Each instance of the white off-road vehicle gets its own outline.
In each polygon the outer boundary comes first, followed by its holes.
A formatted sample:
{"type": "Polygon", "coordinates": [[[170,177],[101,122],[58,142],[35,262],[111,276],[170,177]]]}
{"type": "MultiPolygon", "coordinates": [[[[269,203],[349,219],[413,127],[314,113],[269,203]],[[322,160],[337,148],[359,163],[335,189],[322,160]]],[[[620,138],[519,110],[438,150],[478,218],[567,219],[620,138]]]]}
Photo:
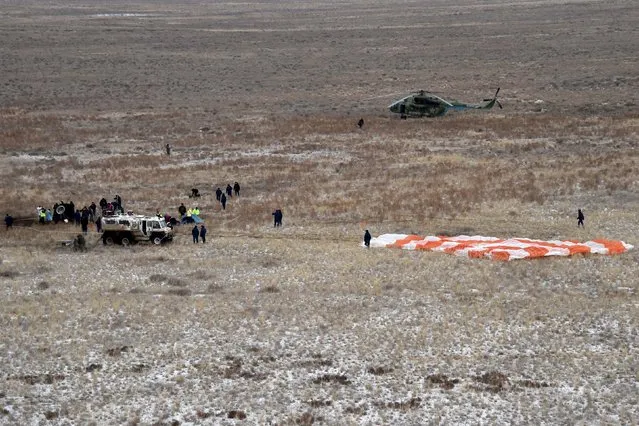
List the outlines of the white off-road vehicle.
{"type": "Polygon", "coordinates": [[[119,244],[124,245],[128,245],[142,241],[149,241],[157,245],[173,240],[173,229],[167,225],[164,219],[156,216],[130,215],[123,215],[103,216],[101,220],[103,232],[102,239],[105,245],[119,244]]]}

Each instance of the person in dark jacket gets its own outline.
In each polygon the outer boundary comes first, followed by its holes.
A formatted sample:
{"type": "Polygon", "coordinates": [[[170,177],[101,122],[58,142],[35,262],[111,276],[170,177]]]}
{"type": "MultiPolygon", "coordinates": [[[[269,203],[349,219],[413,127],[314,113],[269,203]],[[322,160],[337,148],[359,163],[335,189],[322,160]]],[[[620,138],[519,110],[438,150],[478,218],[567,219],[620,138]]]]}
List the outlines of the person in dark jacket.
{"type": "Polygon", "coordinates": [[[233,193],[233,189],[229,183],[226,188],[226,193],[228,197],[232,197],[233,193]]]}
{"type": "Polygon", "coordinates": [[[183,203],[182,202],[178,209],[179,215],[180,213],[180,218],[184,217],[184,215],[186,215],[187,210],[183,203]]]}
{"type": "Polygon", "coordinates": [[[365,230],[364,239],[364,243],[367,248],[370,247],[371,235],[369,232],[369,230],[365,230]]]}
{"type": "Polygon", "coordinates": [[[200,234],[198,228],[196,224],[192,230],[193,242],[194,243],[198,243],[198,239],[200,234]]]}
{"type": "Polygon", "coordinates": [[[206,239],[207,230],[204,224],[201,224],[200,229],[200,236],[203,244],[205,243],[206,239]]]}
{"type": "Polygon", "coordinates": [[[582,228],[585,227],[584,224],[585,217],[581,209],[578,209],[578,218],[577,216],[578,222],[578,227],[581,226],[582,228]]]}
{"type": "Polygon", "coordinates": [[[225,210],[226,203],[227,199],[225,195],[226,194],[221,194],[220,202],[221,202],[223,210],[225,210]]]}
{"type": "Polygon", "coordinates": [[[219,201],[221,200],[221,196],[223,192],[222,192],[221,188],[218,187],[216,191],[216,200],[219,201]]]}
{"type": "Polygon", "coordinates": [[[80,222],[82,231],[85,236],[88,232],[89,214],[88,209],[82,211],[80,222]]]}
{"type": "Polygon", "coordinates": [[[239,197],[240,189],[240,184],[236,181],[233,188],[235,193],[236,194],[234,195],[239,197]]]}
{"type": "Polygon", "coordinates": [[[12,227],[14,220],[12,216],[8,214],[6,214],[5,217],[5,224],[7,229],[12,228],[12,227]]]}
{"type": "Polygon", "coordinates": [[[281,210],[280,209],[276,209],[272,214],[274,217],[274,227],[278,227],[282,226],[282,222],[283,214],[281,210]]]}

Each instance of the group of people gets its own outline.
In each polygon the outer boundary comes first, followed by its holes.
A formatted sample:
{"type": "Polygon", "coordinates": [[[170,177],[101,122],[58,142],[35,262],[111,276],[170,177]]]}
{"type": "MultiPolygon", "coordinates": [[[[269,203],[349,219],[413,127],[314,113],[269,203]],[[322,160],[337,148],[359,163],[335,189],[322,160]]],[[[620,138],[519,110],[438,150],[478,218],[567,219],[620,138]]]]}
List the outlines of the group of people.
{"type": "Polygon", "coordinates": [[[197,225],[194,226],[192,230],[193,243],[199,243],[198,239],[202,239],[202,243],[206,243],[206,239],[207,229],[204,224],[201,224],[199,230],[197,225]]]}
{"type": "MultiPolygon", "coordinates": [[[[178,208],[178,212],[180,216],[180,223],[184,224],[185,223],[189,223],[200,222],[201,220],[199,217],[201,212],[199,206],[193,207],[187,209],[183,202],[178,208]]],[[[158,209],[158,217],[162,217],[161,216],[158,209]]],[[[166,223],[172,223],[168,219],[166,223]]],[[[165,221],[167,216],[165,215],[165,221]]]]}
{"type": "MultiPolygon", "coordinates": [[[[101,232],[101,217],[116,214],[124,211],[120,195],[115,195],[113,202],[108,202],[104,197],[99,201],[100,210],[94,201],[88,206],[78,209],[73,201],[63,202],[65,201],[56,202],[51,209],[40,206],[36,208],[37,219],[40,224],[47,224],[52,222],[57,225],[59,222],[70,223],[80,226],[84,234],[88,234],[88,227],[90,223],[95,223],[97,232],[101,232]]],[[[13,217],[8,214],[4,217],[7,228],[12,227],[14,221],[13,217]]]]}
{"type": "Polygon", "coordinates": [[[232,187],[229,183],[224,191],[219,187],[217,188],[215,193],[216,195],[216,200],[220,202],[223,210],[225,210],[227,201],[228,198],[232,198],[235,193],[235,197],[239,197],[240,193],[240,184],[236,181],[232,187]]]}

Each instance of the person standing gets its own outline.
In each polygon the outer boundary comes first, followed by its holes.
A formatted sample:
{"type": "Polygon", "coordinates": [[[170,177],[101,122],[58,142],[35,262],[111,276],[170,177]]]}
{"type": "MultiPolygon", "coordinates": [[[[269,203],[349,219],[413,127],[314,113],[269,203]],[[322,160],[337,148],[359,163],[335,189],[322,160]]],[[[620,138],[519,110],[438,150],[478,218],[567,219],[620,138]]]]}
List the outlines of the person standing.
{"type": "Polygon", "coordinates": [[[226,193],[229,198],[232,197],[233,193],[233,189],[229,183],[226,188],[226,193]]]}
{"type": "Polygon", "coordinates": [[[225,195],[225,194],[222,193],[221,196],[220,201],[222,205],[223,210],[225,210],[226,203],[227,199],[225,195]]]}
{"type": "Polygon", "coordinates": [[[88,232],[89,214],[88,209],[82,211],[81,218],[80,220],[82,233],[86,235],[88,232]]]}
{"type": "Polygon", "coordinates": [[[165,146],[166,152],[166,153],[169,157],[171,154],[171,146],[168,142],[165,146]]]}
{"type": "Polygon", "coordinates": [[[102,219],[99,215],[95,221],[96,228],[96,232],[101,233],[102,231],[102,224],[101,219],[102,219]]]}
{"type": "Polygon", "coordinates": [[[585,217],[581,209],[578,209],[578,218],[577,216],[578,222],[578,227],[580,226],[583,228],[585,228],[584,223],[585,217]]]}
{"type": "Polygon", "coordinates": [[[193,242],[194,243],[198,243],[198,239],[200,234],[198,228],[196,224],[192,230],[193,242]]]}
{"type": "Polygon", "coordinates": [[[182,202],[178,209],[178,211],[180,215],[180,219],[183,219],[187,212],[187,208],[185,207],[183,203],[182,202]]]}
{"type": "Polygon", "coordinates": [[[282,226],[282,222],[283,214],[281,210],[282,209],[276,209],[272,214],[274,217],[274,227],[280,227],[282,226]]]}
{"type": "Polygon", "coordinates": [[[221,200],[221,196],[223,192],[222,192],[221,188],[218,187],[216,190],[216,200],[219,201],[221,200]]]}
{"type": "Polygon", "coordinates": [[[199,234],[201,238],[203,244],[204,244],[206,240],[206,236],[207,230],[204,224],[201,224],[199,234]]]}
{"type": "Polygon", "coordinates": [[[234,187],[233,187],[235,194],[236,197],[239,197],[240,190],[240,186],[238,182],[237,181],[234,183],[234,187]]]}
{"type": "Polygon", "coordinates": [[[369,230],[365,230],[364,239],[364,245],[368,248],[370,247],[371,235],[369,232],[369,230]]]}
{"type": "Polygon", "coordinates": [[[5,217],[5,221],[6,229],[12,228],[12,227],[14,220],[12,216],[8,214],[6,214],[5,217]]]}

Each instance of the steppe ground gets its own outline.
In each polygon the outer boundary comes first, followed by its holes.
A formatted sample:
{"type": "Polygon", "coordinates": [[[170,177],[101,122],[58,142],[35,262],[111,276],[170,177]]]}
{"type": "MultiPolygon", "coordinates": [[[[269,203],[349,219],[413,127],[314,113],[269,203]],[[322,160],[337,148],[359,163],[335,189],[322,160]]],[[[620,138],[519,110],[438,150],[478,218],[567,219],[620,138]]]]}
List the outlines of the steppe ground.
{"type": "Polygon", "coordinates": [[[91,231],[88,253],[75,253],[60,243],[79,233],[73,225],[21,226],[0,233],[0,359],[0,424],[637,424],[639,420],[638,250],[615,256],[585,256],[509,262],[474,260],[438,253],[362,248],[362,233],[469,234],[581,240],[608,238],[639,242],[639,113],[639,9],[634,0],[550,1],[435,1],[85,2],[0,1],[0,206],[17,218],[32,216],[36,205],[72,200],[79,206],[120,193],[127,209],[152,215],[157,209],[175,214],[178,204],[199,204],[210,233],[206,244],[192,245],[189,227],[178,228],[175,242],[162,246],[105,247],[91,231]],[[499,86],[503,109],[448,114],[436,119],[400,120],[388,114],[387,105],[413,90],[424,89],[471,102],[490,97],[499,86]],[[213,190],[239,180],[242,190],[222,212],[213,190]],[[273,229],[271,213],[276,207],[284,211],[284,227],[273,229]],[[577,207],[586,213],[586,229],[576,228],[577,207]],[[186,197],[192,186],[204,193],[197,201],[186,197]],[[174,147],[170,158],[162,149],[167,142],[174,147]]]}

